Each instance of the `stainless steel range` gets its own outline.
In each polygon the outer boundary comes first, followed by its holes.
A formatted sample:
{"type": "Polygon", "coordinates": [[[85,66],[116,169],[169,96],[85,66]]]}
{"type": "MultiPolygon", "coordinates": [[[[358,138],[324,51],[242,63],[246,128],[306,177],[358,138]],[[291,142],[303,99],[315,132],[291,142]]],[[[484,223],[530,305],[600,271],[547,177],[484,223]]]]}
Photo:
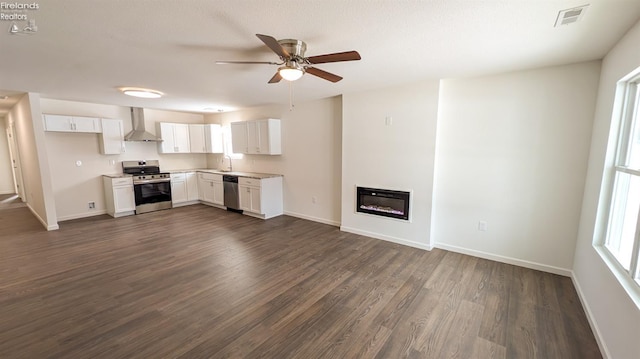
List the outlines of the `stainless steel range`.
{"type": "Polygon", "coordinates": [[[136,214],[139,214],[153,211],[172,208],[171,186],[169,173],[160,172],[159,160],[150,160],[146,161],[122,161],[123,173],[132,175],[133,179],[136,209],[136,214]]]}

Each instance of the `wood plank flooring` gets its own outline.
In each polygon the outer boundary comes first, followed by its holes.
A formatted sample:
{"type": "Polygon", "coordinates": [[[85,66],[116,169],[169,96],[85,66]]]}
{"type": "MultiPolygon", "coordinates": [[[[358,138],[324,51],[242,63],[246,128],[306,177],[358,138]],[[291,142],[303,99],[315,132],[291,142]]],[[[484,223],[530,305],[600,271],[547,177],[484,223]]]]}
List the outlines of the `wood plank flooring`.
{"type": "Polygon", "coordinates": [[[0,358],[553,358],[602,358],[570,279],[545,273],[440,250],[424,251],[338,231],[335,227],[284,216],[265,221],[201,205],[197,205],[117,219],[103,216],[61,223],[58,231],[46,232],[25,207],[0,212],[0,358]]]}

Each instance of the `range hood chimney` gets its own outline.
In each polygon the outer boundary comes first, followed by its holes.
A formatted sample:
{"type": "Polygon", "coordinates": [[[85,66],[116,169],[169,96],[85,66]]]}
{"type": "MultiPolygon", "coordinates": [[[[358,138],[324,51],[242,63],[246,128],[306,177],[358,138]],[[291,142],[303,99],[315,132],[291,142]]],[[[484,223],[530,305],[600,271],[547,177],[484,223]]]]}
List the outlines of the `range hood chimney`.
{"type": "Polygon", "coordinates": [[[147,141],[159,142],[163,140],[150,133],[146,131],[145,127],[144,116],[144,112],[143,108],[137,108],[131,107],[131,115],[133,130],[124,137],[125,141],[147,141]]]}

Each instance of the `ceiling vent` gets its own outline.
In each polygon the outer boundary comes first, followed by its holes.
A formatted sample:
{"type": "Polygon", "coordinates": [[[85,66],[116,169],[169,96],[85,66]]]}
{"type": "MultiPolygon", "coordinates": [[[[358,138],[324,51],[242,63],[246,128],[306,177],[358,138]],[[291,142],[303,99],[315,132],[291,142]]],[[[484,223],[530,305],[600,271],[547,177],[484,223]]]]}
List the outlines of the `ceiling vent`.
{"type": "Polygon", "coordinates": [[[583,16],[586,10],[589,5],[588,4],[582,6],[559,11],[555,24],[555,27],[559,27],[565,25],[569,25],[578,22],[583,16]]]}

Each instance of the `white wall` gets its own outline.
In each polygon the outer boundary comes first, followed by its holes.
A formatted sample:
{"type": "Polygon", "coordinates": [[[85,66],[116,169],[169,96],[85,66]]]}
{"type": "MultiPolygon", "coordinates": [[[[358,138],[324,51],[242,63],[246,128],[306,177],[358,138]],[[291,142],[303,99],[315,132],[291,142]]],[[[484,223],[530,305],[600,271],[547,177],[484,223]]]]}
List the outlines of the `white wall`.
{"type": "MultiPolygon", "coordinates": [[[[122,173],[121,160],[160,160],[161,170],[206,168],[206,156],[202,154],[158,154],[156,142],[125,142],[126,153],[119,155],[101,155],[98,134],[45,132],[46,145],[48,152],[56,207],[59,221],[96,215],[106,213],[102,174],[122,173]],[[95,202],[96,209],[88,209],[89,201],[95,202]],[[78,160],[82,162],[82,167],[75,166],[78,160]]],[[[42,112],[46,114],[57,114],[119,119],[123,119],[125,135],[131,130],[132,125],[129,107],[46,99],[41,99],[42,112]]],[[[152,133],[156,133],[156,122],[204,123],[203,115],[187,113],[145,109],[145,128],[152,133]]]]}
{"type": "Polygon", "coordinates": [[[432,195],[439,82],[435,81],[426,81],[421,83],[343,95],[342,188],[342,230],[353,232],[420,248],[430,249],[432,244],[429,236],[431,223],[432,195]],[[411,222],[369,215],[355,212],[355,186],[360,186],[405,191],[412,191],[412,206],[410,210],[411,222]],[[385,125],[386,117],[392,117],[392,125],[385,125]]]}
{"type": "Polygon", "coordinates": [[[16,135],[16,142],[20,157],[24,188],[25,201],[32,212],[48,230],[58,229],[57,218],[54,201],[49,160],[51,157],[44,145],[44,128],[41,118],[40,99],[38,94],[28,93],[22,97],[18,103],[12,108],[7,117],[8,121],[14,124],[16,135]]]}
{"type": "MultiPolygon", "coordinates": [[[[271,156],[257,155],[246,155],[241,159],[233,159],[233,170],[283,174],[284,192],[284,210],[286,214],[338,226],[340,222],[341,139],[342,100],[340,96],[296,104],[293,111],[289,111],[288,106],[265,106],[239,111],[205,116],[208,123],[217,123],[227,126],[232,122],[264,118],[281,118],[282,144],[282,155],[271,156]],[[312,197],[316,197],[316,203],[312,203],[312,197]]],[[[208,165],[212,168],[228,168],[228,160],[220,164],[222,156],[209,155],[208,165]]]]}
{"type": "Polygon", "coordinates": [[[589,62],[477,78],[442,81],[438,135],[433,235],[438,247],[566,275],[570,275],[583,191],[600,63],[589,62]],[[487,221],[488,231],[478,231],[479,221],[487,221]]]}
{"type": "Polygon", "coordinates": [[[0,117],[0,194],[7,194],[14,193],[14,184],[12,172],[12,167],[9,149],[9,144],[6,131],[7,127],[7,123],[5,117],[0,117]]]}
{"type": "Polygon", "coordinates": [[[607,219],[597,209],[599,200],[606,200],[606,191],[600,191],[604,173],[613,165],[613,148],[608,148],[608,140],[615,137],[615,131],[611,131],[617,124],[611,121],[616,86],[616,82],[629,73],[640,66],[640,53],[637,48],[640,41],[640,23],[637,23],[603,59],[590,151],[589,164],[584,194],[574,261],[574,280],[588,315],[596,332],[606,358],[625,359],[638,358],[640,351],[640,309],[636,306],[594,249],[593,242],[600,240],[607,219]]]}

